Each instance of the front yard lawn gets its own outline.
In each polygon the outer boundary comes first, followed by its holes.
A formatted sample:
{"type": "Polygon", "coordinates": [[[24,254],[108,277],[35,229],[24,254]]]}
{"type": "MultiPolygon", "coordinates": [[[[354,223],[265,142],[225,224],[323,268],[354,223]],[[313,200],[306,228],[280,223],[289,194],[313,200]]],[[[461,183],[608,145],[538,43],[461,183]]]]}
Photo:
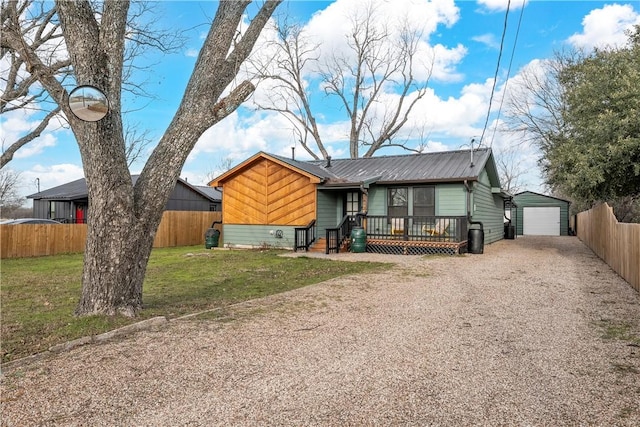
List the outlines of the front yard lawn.
{"type": "Polygon", "coordinates": [[[384,269],[385,264],[364,262],[337,262],[323,259],[278,257],[279,251],[226,251],[208,250],[198,246],[190,247],[154,249],[148,265],[143,294],[144,309],[137,318],[99,316],[75,317],[73,313],[81,292],[82,254],[60,255],[45,257],[2,260],[1,273],[0,300],[2,363],[46,350],[53,345],[85,336],[99,334],[129,324],[160,315],[170,318],[287,291],[343,275],[384,269]]]}

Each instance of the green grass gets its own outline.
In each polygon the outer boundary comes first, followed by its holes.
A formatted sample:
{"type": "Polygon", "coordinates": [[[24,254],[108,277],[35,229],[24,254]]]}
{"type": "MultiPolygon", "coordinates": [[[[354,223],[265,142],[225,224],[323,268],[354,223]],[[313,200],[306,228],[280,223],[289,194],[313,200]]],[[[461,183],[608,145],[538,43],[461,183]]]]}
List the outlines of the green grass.
{"type": "Polygon", "coordinates": [[[143,294],[144,311],[135,319],[118,316],[101,316],[75,317],[73,313],[81,292],[82,254],[62,255],[34,258],[2,260],[0,290],[2,363],[43,351],[56,344],[84,336],[97,334],[148,318],[161,315],[173,318],[182,315],[232,304],[305,286],[342,275],[381,270],[386,264],[362,262],[341,262],[312,258],[288,258],[278,256],[279,251],[213,251],[199,246],[191,247],[154,249],[148,265],[143,294]]]}

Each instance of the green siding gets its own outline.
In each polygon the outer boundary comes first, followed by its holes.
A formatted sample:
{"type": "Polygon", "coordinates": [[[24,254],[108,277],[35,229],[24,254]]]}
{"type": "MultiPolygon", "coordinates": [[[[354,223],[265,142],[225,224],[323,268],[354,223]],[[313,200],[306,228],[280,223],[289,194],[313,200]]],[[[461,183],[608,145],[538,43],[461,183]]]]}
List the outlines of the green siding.
{"type": "Polygon", "coordinates": [[[294,245],[294,226],[266,225],[247,225],[223,224],[224,247],[270,247],[288,249],[292,249],[294,245]],[[275,238],[276,230],[281,230],[283,234],[282,238],[275,238]],[[273,236],[269,231],[274,230],[273,236]]]}
{"type": "MultiPolygon", "coordinates": [[[[436,215],[447,216],[462,216],[466,215],[466,191],[463,184],[440,184],[435,185],[436,207],[436,215]]],[[[372,186],[369,190],[368,209],[368,214],[373,215],[387,215],[387,186],[372,186]]],[[[409,206],[408,211],[411,214],[413,206],[413,186],[406,186],[409,188],[408,197],[408,202],[409,206]]]]}
{"type": "Polygon", "coordinates": [[[480,182],[476,182],[473,187],[472,208],[472,220],[482,222],[484,231],[484,243],[489,244],[504,238],[504,214],[503,199],[498,195],[492,194],[491,189],[488,185],[489,181],[486,173],[483,172],[480,178],[480,182]]]}
{"type": "Polygon", "coordinates": [[[436,186],[436,215],[441,216],[466,216],[466,190],[463,184],[442,184],[436,186]]]}
{"type": "Polygon", "coordinates": [[[524,207],[560,207],[560,236],[568,236],[569,220],[569,202],[540,194],[532,192],[524,192],[514,196],[514,201],[517,205],[517,209],[515,221],[516,231],[517,235],[523,235],[523,224],[522,220],[524,207]]]}
{"type": "Polygon", "coordinates": [[[386,199],[387,191],[387,187],[371,186],[368,191],[368,207],[367,205],[368,214],[373,215],[386,215],[387,211],[387,204],[386,199]]]}
{"type": "Polygon", "coordinates": [[[317,237],[325,237],[327,228],[333,228],[337,226],[341,219],[341,209],[343,195],[341,192],[333,191],[318,191],[317,220],[317,237]]]}

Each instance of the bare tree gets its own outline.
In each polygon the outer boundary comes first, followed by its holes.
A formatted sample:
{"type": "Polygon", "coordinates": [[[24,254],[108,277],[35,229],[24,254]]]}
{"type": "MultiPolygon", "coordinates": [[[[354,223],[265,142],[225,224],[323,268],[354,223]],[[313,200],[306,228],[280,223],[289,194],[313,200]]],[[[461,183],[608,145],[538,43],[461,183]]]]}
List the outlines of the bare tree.
{"type": "Polygon", "coordinates": [[[520,146],[512,146],[505,149],[501,150],[495,152],[495,159],[502,188],[512,194],[516,194],[522,190],[520,179],[525,172],[523,169],[523,160],[520,153],[520,146]]]}
{"type": "Polygon", "coordinates": [[[146,149],[151,145],[152,141],[149,135],[149,130],[142,129],[140,123],[124,123],[125,154],[129,168],[132,164],[143,159],[146,149]]]}
{"type": "Polygon", "coordinates": [[[1,170],[0,171],[0,216],[4,217],[9,216],[17,209],[20,208],[25,201],[24,197],[19,196],[18,192],[18,188],[20,181],[20,173],[6,168],[1,170]]]}
{"type": "Polygon", "coordinates": [[[216,165],[209,166],[210,171],[206,177],[207,181],[211,181],[218,176],[227,171],[230,170],[233,164],[233,159],[230,157],[226,157],[219,160],[216,165]]]}
{"type": "Polygon", "coordinates": [[[302,147],[315,159],[328,157],[326,145],[322,138],[309,91],[308,75],[318,73],[326,95],[337,99],[349,122],[349,151],[352,158],[360,157],[360,148],[365,148],[364,157],[369,157],[382,147],[395,146],[408,148],[407,143],[398,141],[398,134],[408,121],[411,111],[419,100],[424,97],[433,66],[433,60],[426,66],[419,62],[418,50],[422,34],[405,20],[400,26],[399,33],[379,24],[385,20],[379,14],[373,1],[366,7],[351,15],[351,28],[346,36],[348,48],[346,52],[338,52],[322,57],[319,45],[312,42],[299,25],[289,23],[285,20],[275,27],[276,38],[268,47],[267,51],[275,51],[274,56],[261,63],[253,63],[265,79],[270,79],[274,85],[269,101],[257,103],[259,108],[281,113],[292,123],[302,147]],[[428,76],[420,81],[415,74],[418,66],[426,68],[428,76]],[[392,88],[394,93],[386,92],[392,88]]]}
{"type": "Polygon", "coordinates": [[[3,151],[0,157],[0,167],[5,166],[13,157],[16,151],[38,137],[60,111],[60,107],[52,103],[46,90],[37,84],[43,73],[50,73],[62,80],[69,75],[71,62],[68,57],[59,57],[57,53],[63,50],[64,41],[60,29],[60,24],[55,13],[55,9],[48,10],[42,2],[27,1],[3,1],[0,10],[0,19],[2,23],[2,40],[0,44],[0,59],[2,64],[8,64],[8,69],[3,69],[0,74],[3,87],[0,99],[0,114],[27,108],[44,111],[44,116],[35,128],[5,148],[3,143],[3,151]],[[34,66],[33,62],[13,48],[16,44],[23,44],[35,55],[44,66],[39,68],[34,66]]]}
{"type": "MultiPolygon", "coordinates": [[[[10,162],[17,151],[24,146],[37,138],[50,126],[67,127],[67,123],[60,107],[39,82],[42,73],[49,73],[62,83],[73,83],[74,75],[56,9],[49,3],[31,0],[2,0],[0,12],[0,19],[2,23],[2,41],[0,45],[0,62],[8,67],[1,70],[2,93],[0,97],[0,115],[15,111],[26,110],[41,113],[34,127],[15,141],[10,141],[6,148],[3,141],[0,168],[10,162]],[[15,46],[21,44],[35,55],[45,67],[35,67],[33,62],[19,53],[15,46]]],[[[167,53],[172,52],[183,44],[184,38],[180,32],[149,27],[151,24],[139,24],[151,21],[138,18],[154,12],[147,2],[136,2],[128,15],[123,67],[123,89],[137,97],[153,97],[145,89],[144,82],[136,81],[132,76],[133,71],[148,70],[152,65],[141,65],[134,61],[152,49],[167,53]]],[[[137,147],[138,142],[144,142],[145,138],[130,138],[131,153],[142,152],[146,144],[137,147]]],[[[96,9],[96,14],[100,15],[101,11],[96,9]]]]}
{"type": "Polygon", "coordinates": [[[584,54],[577,51],[564,51],[556,53],[552,59],[544,60],[521,71],[519,78],[510,83],[510,90],[506,102],[505,117],[506,131],[518,134],[523,137],[523,141],[532,142],[544,151],[552,142],[553,138],[561,138],[567,131],[564,116],[567,105],[565,97],[565,91],[560,78],[562,70],[568,66],[581,60],[584,54]]]}
{"type": "Polygon", "coordinates": [[[228,96],[221,98],[222,94],[233,82],[241,65],[250,54],[258,37],[280,0],[266,1],[258,8],[243,33],[238,36],[238,28],[251,2],[247,0],[220,2],[180,104],[172,121],[150,156],[134,186],[131,181],[127,163],[122,117],[122,98],[125,50],[130,1],[116,0],[96,3],[85,0],[72,1],[58,0],[56,9],[76,82],[96,87],[108,97],[110,110],[99,122],[86,122],[74,117],[67,102],[68,92],[49,67],[24,39],[20,27],[17,1],[7,2],[6,18],[11,24],[3,26],[3,43],[26,63],[39,83],[66,116],[80,149],[88,190],[90,205],[87,218],[88,231],[82,280],[82,295],[76,310],[78,315],[122,313],[133,317],[142,307],[142,284],[155,235],[163,210],[187,157],[203,133],[237,109],[254,90],[253,83],[245,81],[232,88],[228,96]]]}

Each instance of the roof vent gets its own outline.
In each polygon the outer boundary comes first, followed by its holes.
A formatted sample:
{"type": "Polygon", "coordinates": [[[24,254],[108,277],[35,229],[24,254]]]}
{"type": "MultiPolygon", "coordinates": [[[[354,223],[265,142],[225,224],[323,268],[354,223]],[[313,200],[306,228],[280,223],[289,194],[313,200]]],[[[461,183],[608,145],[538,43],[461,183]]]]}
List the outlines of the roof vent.
{"type": "Polygon", "coordinates": [[[326,160],[326,164],[325,167],[331,167],[331,156],[327,156],[326,160]]]}
{"type": "Polygon", "coordinates": [[[472,168],[474,167],[473,150],[473,144],[475,141],[475,139],[471,139],[470,146],[470,167],[472,168]]]}

